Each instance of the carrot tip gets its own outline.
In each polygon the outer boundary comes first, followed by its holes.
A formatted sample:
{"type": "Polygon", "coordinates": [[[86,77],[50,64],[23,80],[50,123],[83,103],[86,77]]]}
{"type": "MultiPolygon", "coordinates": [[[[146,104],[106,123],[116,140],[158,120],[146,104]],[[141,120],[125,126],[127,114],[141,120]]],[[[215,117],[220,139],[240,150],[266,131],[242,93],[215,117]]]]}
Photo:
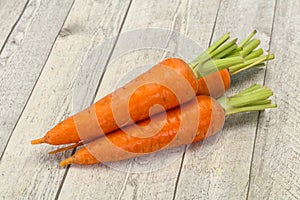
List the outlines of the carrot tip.
{"type": "Polygon", "coordinates": [[[50,154],[56,154],[62,151],[60,150],[62,149],[57,149],[59,150],[56,150],[48,152],[48,154],[52,155],[50,154]]]}
{"type": "Polygon", "coordinates": [[[73,164],[75,160],[74,157],[70,157],[60,162],[59,166],[62,167],[64,167],[68,165],[73,164]]]}
{"type": "Polygon", "coordinates": [[[42,138],[36,139],[31,141],[32,146],[33,145],[45,143],[45,138],[44,137],[42,138]]]}

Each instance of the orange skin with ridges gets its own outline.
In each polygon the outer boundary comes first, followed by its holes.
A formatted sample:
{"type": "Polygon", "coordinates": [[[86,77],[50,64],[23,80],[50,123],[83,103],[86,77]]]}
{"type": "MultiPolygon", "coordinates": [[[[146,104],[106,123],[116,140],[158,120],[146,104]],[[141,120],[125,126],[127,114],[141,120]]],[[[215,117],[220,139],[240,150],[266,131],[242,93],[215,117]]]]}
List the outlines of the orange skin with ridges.
{"type": "MultiPolygon", "coordinates": [[[[162,105],[165,110],[173,108],[177,106],[181,103],[186,102],[195,97],[197,89],[197,79],[187,63],[180,59],[176,58],[168,58],[156,65],[146,72],[117,90],[101,99],[86,109],[66,119],[47,132],[44,138],[32,142],[33,144],[46,143],[56,145],[74,143],[84,140],[94,138],[113,131],[119,128],[144,119],[149,118],[149,109],[156,104],[162,105]],[[176,92],[177,96],[171,90],[164,85],[171,86],[176,92]],[[130,94],[134,91],[130,98],[125,98],[125,96],[130,94]],[[129,112],[124,112],[124,108],[128,108],[129,112]],[[115,119],[118,114],[118,123],[115,119]],[[176,97],[180,96],[180,102],[176,97]],[[160,80],[162,84],[156,83],[160,80]],[[129,114],[133,121],[130,120],[129,114]]],[[[154,110],[152,114],[160,111],[162,110],[154,110]]]]}
{"type": "MultiPolygon", "coordinates": [[[[65,166],[69,164],[94,164],[102,162],[113,162],[147,154],[164,149],[189,144],[193,142],[197,142],[218,132],[223,127],[225,119],[225,113],[219,102],[208,96],[195,96],[197,106],[195,110],[195,105],[190,105],[194,103],[189,102],[180,107],[175,108],[168,111],[166,117],[163,128],[154,135],[149,137],[145,137],[148,133],[141,130],[135,126],[128,126],[122,130],[120,129],[88,144],[84,147],[80,149],[71,157],[62,162],[60,166],[65,166]],[[196,129],[192,130],[189,126],[182,128],[183,134],[178,133],[183,117],[195,116],[195,114],[199,115],[196,129]]],[[[150,123],[150,119],[147,119],[136,124],[142,127],[150,123]]],[[[154,116],[152,120],[156,122],[161,122],[160,115],[154,116]]]]}
{"type": "Polygon", "coordinates": [[[223,69],[223,70],[215,72],[206,76],[203,78],[198,79],[198,86],[197,95],[207,95],[211,96],[216,99],[224,95],[224,94],[229,87],[230,87],[231,79],[229,71],[227,69],[223,69]]]}

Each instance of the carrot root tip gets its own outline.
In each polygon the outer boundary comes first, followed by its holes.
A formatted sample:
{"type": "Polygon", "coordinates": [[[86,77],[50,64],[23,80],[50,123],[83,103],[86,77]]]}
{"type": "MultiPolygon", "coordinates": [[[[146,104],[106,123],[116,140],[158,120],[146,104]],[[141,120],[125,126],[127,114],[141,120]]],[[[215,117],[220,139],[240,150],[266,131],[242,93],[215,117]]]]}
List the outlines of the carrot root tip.
{"type": "Polygon", "coordinates": [[[74,157],[70,157],[60,162],[59,166],[61,167],[65,167],[69,165],[74,163],[75,160],[74,157]]]}
{"type": "Polygon", "coordinates": [[[42,138],[36,139],[31,141],[32,146],[33,145],[45,143],[45,138],[44,137],[42,138]]]}

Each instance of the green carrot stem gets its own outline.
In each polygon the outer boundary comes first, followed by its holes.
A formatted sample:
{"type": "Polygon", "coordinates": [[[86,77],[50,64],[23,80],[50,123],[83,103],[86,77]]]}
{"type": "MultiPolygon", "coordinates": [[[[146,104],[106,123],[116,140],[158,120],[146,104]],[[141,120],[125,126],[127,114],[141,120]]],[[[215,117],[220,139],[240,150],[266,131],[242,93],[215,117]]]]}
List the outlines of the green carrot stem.
{"type": "Polygon", "coordinates": [[[253,51],[244,58],[247,60],[248,60],[261,56],[263,54],[263,50],[264,49],[260,48],[258,49],[254,51],[253,51]]]}
{"type": "Polygon", "coordinates": [[[221,48],[218,48],[212,52],[211,51],[210,55],[212,58],[218,54],[221,53],[228,48],[236,44],[237,40],[237,38],[234,39],[220,47],[221,48]]]}
{"type": "Polygon", "coordinates": [[[226,49],[213,57],[213,59],[219,59],[223,58],[236,49],[237,49],[237,45],[235,44],[231,46],[226,49]]]}
{"type": "Polygon", "coordinates": [[[244,47],[256,33],[258,31],[255,30],[249,34],[247,38],[240,43],[239,47],[244,47]]]}
{"type": "Polygon", "coordinates": [[[195,59],[189,64],[197,78],[200,78],[216,71],[221,70],[227,68],[231,74],[235,74],[247,69],[265,65],[262,62],[269,60],[274,59],[274,55],[261,56],[263,52],[261,48],[257,50],[253,51],[260,43],[260,40],[256,39],[251,39],[257,31],[255,29],[238,47],[236,43],[237,39],[234,39],[226,43],[225,42],[230,38],[229,33],[225,34],[212,45],[203,53],[195,59]]]}
{"type": "Polygon", "coordinates": [[[210,56],[206,51],[203,53],[191,62],[190,61],[189,65],[192,69],[196,68],[197,65],[201,65],[202,64],[206,61],[212,58],[210,56]]]}
{"type": "MultiPolygon", "coordinates": [[[[233,57],[243,55],[241,56],[245,57],[245,55],[249,50],[249,54],[251,51],[250,51],[251,49],[247,50],[247,52],[243,51],[242,52],[243,48],[244,48],[249,45],[252,40],[250,41],[251,38],[256,34],[256,30],[255,30],[249,34],[246,39],[241,42],[238,46],[238,49],[240,49],[240,50],[236,50],[232,52],[227,56],[229,57],[233,57]],[[244,54],[241,53],[244,52],[244,54]]],[[[256,48],[255,45],[253,44],[250,45],[254,45],[255,48],[254,48],[251,50],[255,49],[256,48]]]]}
{"type": "Polygon", "coordinates": [[[241,51],[244,49],[241,47],[239,47],[227,55],[227,57],[232,57],[241,56],[241,51]]]}
{"type": "Polygon", "coordinates": [[[235,51],[237,50],[234,51],[230,54],[227,56],[230,57],[242,56],[241,51],[235,51]]]}
{"type": "Polygon", "coordinates": [[[210,53],[212,53],[214,51],[220,46],[227,41],[230,37],[229,33],[227,33],[225,34],[214,43],[203,53],[196,58],[191,62],[188,64],[193,68],[198,64],[201,62],[202,62],[202,63],[211,58],[210,53]]]}
{"type": "Polygon", "coordinates": [[[260,64],[253,65],[251,68],[263,67],[267,65],[264,63],[258,63],[260,64]]]}
{"type": "Polygon", "coordinates": [[[225,42],[230,38],[230,33],[227,33],[225,34],[218,40],[209,47],[206,52],[208,53],[212,53],[214,51],[225,42]]]}
{"type": "Polygon", "coordinates": [[[238,56],[239,57],[234,57],[221,59],[211,60],[207,62],[203,65],[203,69],[206,70],[207,70],[213,67],[218,68],[216,69],[221,70],[233,65],[237,65],[237,63],[241,63],[245,60],[242,57],[238,56]]]}
{"type": "Polygon", "coordinates": [[[226,53],[227,49],[223,52],[215,56],[215,58],[224,58],[226,55],[226,58],[234,57],[239,56],[241,56],[241,51],[244,49],[240,47],[238,47],[236,48],[230,52],[228,49],[228,53],[227,51],[226,53]],[[224,53],[224,55],[221,54],[224,53]]]}
{"type": "Polygon", "coordinates": [[[198,78],[202,77],[217,71],[222,70],[236,64],[243,63],[244,61],[244,59],[243,58],[238,56],[238,57],[225,58],[221,59],[211,60],[207,61],[205,64],[201,65],[197,65],[194,69],[197,69],[198,78]]]}
{"type": "Polygon", "coordinates": [[[242,71],[246,70],[250,68],[253,68],[265,65],[263,63],[263,62],[271,60],[275,58],[275,57],[272,53],[271,55],[267,55],[261,58],[262,59],[255,58],[258,60],[249,65],[239,69],[240,70],[237,70],[232,73],[231,74],[233,75],[241,72],[242,71]]]}
{"type": "Polygon", "coordinates": [[[235,97],[240,96],[244,95],[242,94],[247,94],[248,93],[256,90],[262,87],[261,86],[260,84],[255,84],[249,87],[250,88],[245,89],[237,94],[236,93],[235,97]]]}
{"type": "Polygon", "coordinates": [[[250,105],[253,106],[260,105],[271,104],[271,100],[267,100],[269,99],[265,100],[262,100],[249,104],[250,107],[250,105]]]}
{"type": "Polygon", "coordinates": [[[231,98],[230,101],[230,105],[234,107],[238,107],[248,105],[246,104],[250,104],[258,100],[262,100],[266,99],[271,96],[273,95],[272,91],[267,91],[263,90],[266,88],[260,88],[254,91],[248,93],[250,94],[243,95],[235,98],[231,98]]]}
{"type": "Polygon", "coordinates": [[[211,59],[216,56],[214,55],[221,54],[225,51],[226,54],[230,53],[230,50],[233,50],[238,46],[234,43],[236,43],[237,39],[235,39],[225,44],[220,46],[212,52],[208,53],[208,51],[206,51],[198,57],[191,62],[190,65],[193,68],[197,67],[195,66],[197,65],[201,65],[210,59],[211,59]]]}
{"type": "Polygon", "coordinates": [[[268,55],[262,56],[248,60],[247,59],[244,63],[238,64],[234,66],[229,67],[228,69],[230,73],[231,74],[233,75],[250,68],[257,67],[257,65],[262,63],[266,61],[274,59],[276,57],[272,54],[268,55]]]}
{"type": "Polygon", "coordinates": [[[260,111],[263,110],[270,108],[275,108],[278,106],[275,104],[264,104],[266,105],[251,106],[247,106],[239,108],[237,108],[230,110],[226,111],[226,116],[233,114],[244,112],[260,111]]]}
{"type": "Polygon", "coordinates": [[[242,56],[245,57],[250,53],[257,47],[259,46],[260,42],[261,41],[257,39],[253,39],[245,46],[244,46],[242,51],[241,52],[242,56]]]}
{"type": "Polygon", "coordinates": [[[267,99],[274,94],[273,93],[269,88],[256,84],[241,92],[231,97],[222,97],[218,99],[218,101],[222,106],[225,109],[226,115],[229,115],[242,112],[255,111],[263,110],[267,108],[275,108],[276,106],[277,105],[271,103],[271,102],[272,101],[267,99]]]}

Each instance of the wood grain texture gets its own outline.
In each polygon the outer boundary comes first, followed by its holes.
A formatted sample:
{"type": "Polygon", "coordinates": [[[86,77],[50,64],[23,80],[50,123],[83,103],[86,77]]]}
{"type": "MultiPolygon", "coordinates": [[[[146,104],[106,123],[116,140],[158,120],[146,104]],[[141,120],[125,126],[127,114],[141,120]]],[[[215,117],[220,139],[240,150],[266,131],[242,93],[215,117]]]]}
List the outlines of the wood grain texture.
{"type": "Polygon", "coordinates": [[[5,44],[6,41],[10,34],[13,30],[14,27],[19,20],[25,8],[28,1],[26,0],[19,1],[15,0],[3,0],[1,1],[0,2],[0,49],[2,49],[5,44]]]}
{"type": "MultiPolygon", "coordinates": [[[[300,37],[299,11],[300,5],[298,0],[285,1],[277,0],[274,25],[272,31],[272,24],[276,0],[268,1],[259,0],[251,1],[226,0],[218,1],[192,0],[188,1],[170,0],[154,1],[132,0],[123,1],[97,0],[76,1],[61,31],[63,20],[73,1],[54,1],[32,0],[23,14],[9,38],[0,57],[0,150],[5,148],[8,137],[5,133],[12,134],[7,147],[0,162],[0,199],[300,199],[300,179],[299,102],[299,55],[300,37]],[[275,53],[277,59],[269,63],[266,71],[262,68],[248,71],[232,77],[232,87],[227,94],[233,94],[255,83],[265,83],[275,92],[274,99],[279,108],[259,113],[243,114],[228,117],[226,124],[221,133],[202,142],[189,146],[185,154],[182,147],[116,163],[109,163],[90,166],[72,166],[67,170],[58,168],[58,162],[64,158],[70,156],[71,151],[55,156],[45,154],[56,148],[45,145],[31,147],[30,140],[41,136],[56,123],[89,105],[94,99],[98,99],[148,69],[159,60],[167,56],[180,56],[190,60],[200,49],[186,48],[186,41],[174,32],[180,33],[195,41],[201,48],[206,48],[214,29],[213,40],[228,31],[240,38],[247,35],[252,29],[257,29],[264,48],[268,49],[271,35],[271,51],[275,53]],[[149,27],[159,28],[146,33],[136,29],[149,27]],[[213,28],[220,1],[221,3],[215,28],[213,28]],[[153,34],[157,39],[153,41],[147,37],[153,34]],[[167,33],[158,31],[160,27],[166,29],[167,33]],[[137,48],[144,44],[152,48],[137,48]],[[121,29],[122,33],[119,38],[115,37],[121,29]],[[105,72],[106,63],[110,57],[110,62],[105,72]],[[40,73],[46,60],[48,60],[41,74],[40,73]],[[52,47],[58,32],[59,36],[52,47]]],[[[0,4],[0,44],[5,40],[24,7],[25,2],[2,0],[0,4]],[[3,20],[2,16],[10,16],[8,20],[3,20]]]]}
{"type": "Polygon", "coordinates": [[[31,0],[28,4],[19,22],[10,36],[0,56],[0,133],[0,156],[2,157],[3,151],[16,124],[31,93],[51,50],[53,44],[62,26],[72,4],[73,0],[63,1],[53,1],[31,0]]]}
{"type": "MultiPolygon", "coordinates": [[[[6,199],[54,199],[57,193],[64,176],[65,169],[59,169],[58,164],[63,156],[71,156],[69,151],[65,155],[49,156],[47,152],[56,148],[45,145],[35,146],[30,145],[30,140],[41,136],[54,125],[74,112],[73,108],[76,109],[83,109],[86,105],[82,104],[78,105],[74,99],[82,95],[87,95],[91,102],[94,94],[79,93],[77,83],[86,78],[86,74],[82,73],[81,66],[84,62],[90,51],[94,46],[117,34],[127,8],[129,1],[96,1],[91,0],[86,2],[82,1],[76,1],[53,48],[52,52],[48,60],[22,115],[13,133],[0,164],[0,197],[6,199]]],[[[96,69],[92,65],[89,69],[85,69],[86,72],[93,73],[98,73],[96,77],[98,80],[102,69],[96,69]]],[[[107,46],[106,53],[101,58],[105,63],[108,57],[108,53],[112,48],[112,44],[107,46]]],[[[63,6],[57,1],[50,1],[57,6],[63,6]]],[[[98,84],[92,83],[95,91],[98,84]]],[[[89,80],[83,88],[93,80],[89,80]]],[[[34,36],[40,33],[30,33],[34,36]]],[[[45,38],[48,36],[43,32],[45,38]]]]}
{"type": "MultiPolygon", "coordinates": [[[[119,38],[111,62],[106,71],[99,89],[96,99],[100,98],[146,70],[165,56],[180,52],[185,48],[176,35],[172,33],[174,31],[179,32],[183,35],[194,40],[199,44],[200,48],[207,48],[211,36],[214,23],[219,4],[219,1],[187,1],[189,2],[163,0],[165,1],[133,1],[128,14],[122,31],[126,38],[126,32],[136,29],[151,27],[168,29],[169,34],[165,39],[165,34],[160,32],[153,33],[157,38],[153,43],[158,43],[157,46],[162,42],[162,47],[170,49],[171,53],[166,52],[162,49],[140,49],[132,52],[131,49],[135,49],[141,41],[145,41],[146,33],[135,38],[136,41],[131,41],[126,44],[126,39],[119,38]],[[121,49],[128,49],[128,53],[119,57],[121,49]]],[[[60,199],[83,199],[81,198],[94,199],[100,197],[104,199],[172,199],[180,165],[183,147],[156,153],[152,155],[111,164],[79,167],[77,166],[71,166],[60,194],[60,199]],[[75,189],[79,193],[72,193],[75,189]]],[[[192,57],[201,52],[191,52],[192,57]]]]}
{"type": "MultiPolygon", "coordinates": [[[[226,118],[225,128],[218,134],[200,143],[192,145],[188,149],[185,155],[181,173],[178,184],[176,195],[176,199],[245,199],[247,195],[250,167],[257,122],[258,113],[253,113],[249,114],[240,114],[226,118]]],[[[264,49],[268,49],[268,45],[270,38],[275,1],[268,1],[258,0],[254,3],[246,0],[241,1],[237,0],[233,1],[222,1],[214,34],[215,39],[227,32],[231,32],[233,37],[236,36],[240,38],[246,37],[253,29],[257,29],[258,33],[257,37],[263,40],[261,45],[264,49]]],[[[235,93],[255,83],[263,83],[264,77],[264,69],[253,69],[234,76],[232,82],[232,87],[227,95],[235,93]]]]}
{"type": "Polygon", "coordinates": [[[300,126],[299,120],[300,116],[300,91],[299,87],[300,83],[300,55],[299,51],[300,41],[300,22],[299,24],[300,15],[299,11],[300,7],[300,2],[296,0],[285,2],[287,1],[278,0],[271,44],[271,50],[277,55],[276,62],[270,62],[268,66],[265,83],[274,91],[274,100],[277,104],[279,108],[262,113],[260,117],[255,147],[250,184],[249,199],[300,199],[300,126]]]}

